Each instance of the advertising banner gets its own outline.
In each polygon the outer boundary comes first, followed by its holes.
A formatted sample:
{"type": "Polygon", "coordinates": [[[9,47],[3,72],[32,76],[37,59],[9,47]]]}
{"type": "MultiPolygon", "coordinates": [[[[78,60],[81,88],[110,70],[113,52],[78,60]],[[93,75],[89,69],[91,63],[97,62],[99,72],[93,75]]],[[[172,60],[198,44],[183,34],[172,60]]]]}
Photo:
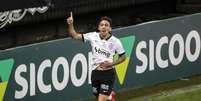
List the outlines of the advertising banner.
{"type": "MultiPolygon", "coordinates": [[[[92,68],[91,66],[92,58],[91,48],[89,43],[85,43],[67,38],[53,41],[36,44],[0,51],[0,101],[71,101],[75,101],[88,98],[93,96],[90,82],[92,68]]],[[[116,66],[115,69],[116,73],[115,90],[120,91],[125,89],[145,87],[145,86],[159,83],[197,74],[201,74],[201,61],[200,51],[201,43],[200,38],[201,34],[201,21],[200,23],[201,14],[193,14],[195,15],[186,16],[163,20],[155,21],[113,30],[113,35],[120,39],[126,51],[126,61],[116,66]]]]}

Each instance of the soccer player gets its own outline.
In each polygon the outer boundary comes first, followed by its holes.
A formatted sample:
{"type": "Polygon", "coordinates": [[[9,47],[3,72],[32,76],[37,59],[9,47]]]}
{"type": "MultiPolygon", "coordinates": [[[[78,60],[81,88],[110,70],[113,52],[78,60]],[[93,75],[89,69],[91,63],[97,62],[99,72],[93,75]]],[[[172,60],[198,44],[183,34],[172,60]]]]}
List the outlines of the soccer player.
{"type": "Polygon", "coordinates": [[[98,31],[96,32],[91,32],[84,34],[79,33],[75,31],[73,23],[73,15],[71,11],[70,15],[71,16],[67,18],[68,30],[71,37],[76,40],[81,40],[84,42],[89,41],[91,45],[92,49],[92,55],[93,64],[91,64],[94,69],[92,72],[92,76],[91,78],[92,84],[92,88],[93,94],[97,97],[98,101],[107,101],[108,98],[112,91],[115,78],[115,73],[114,66],[121,63],[125,60],[125,51],[120,40],[114,36],[113,36],[111,32],[112,28],[111,29],[112,24],[112,20],[108,17],[105,17],[107,16],[101,18],[98,23],[98,31]],[[116,53],[120,56],[117,58],[119,59],[115,60],[113,58],[116,53]]]}

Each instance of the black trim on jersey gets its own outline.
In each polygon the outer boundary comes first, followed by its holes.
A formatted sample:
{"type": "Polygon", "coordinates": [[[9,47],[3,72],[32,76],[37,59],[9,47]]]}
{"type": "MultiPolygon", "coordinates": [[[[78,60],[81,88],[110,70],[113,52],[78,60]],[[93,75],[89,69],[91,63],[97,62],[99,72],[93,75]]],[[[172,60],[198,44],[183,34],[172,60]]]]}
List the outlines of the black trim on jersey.
{"type": "Polygon", "coordinates": [[[120,54],[119,53],[119,57],[120,57],[126,53],[124,52],[120,54]]]}
{"type": "Polygon", "coordinates": [[[110,36],[104,40],[109,40],[112,36],[112,34],[110,34],[110,36]]]}
{"type": "Polygon", "coordinates": [[[82,41],[84,42],[84,35],[82,34],[81,33],[82,37],[82,41]]]}

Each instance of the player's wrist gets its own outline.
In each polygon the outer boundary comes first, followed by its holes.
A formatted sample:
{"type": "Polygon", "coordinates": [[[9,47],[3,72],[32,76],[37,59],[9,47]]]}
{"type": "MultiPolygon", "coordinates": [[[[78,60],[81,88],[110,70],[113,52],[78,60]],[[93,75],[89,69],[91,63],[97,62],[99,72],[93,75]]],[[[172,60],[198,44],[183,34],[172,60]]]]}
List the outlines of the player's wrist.
{"type": "Polygon", "coordinates": [[[114,66],[115,66],[116,62],[117,61],[115,61],[111,63],[111,67],[114,66]]]}
{"type": "Polygon", "coordinates": [[[69,27],[73,27],[73,22],[67,22],[67,23],[69,27]]]}

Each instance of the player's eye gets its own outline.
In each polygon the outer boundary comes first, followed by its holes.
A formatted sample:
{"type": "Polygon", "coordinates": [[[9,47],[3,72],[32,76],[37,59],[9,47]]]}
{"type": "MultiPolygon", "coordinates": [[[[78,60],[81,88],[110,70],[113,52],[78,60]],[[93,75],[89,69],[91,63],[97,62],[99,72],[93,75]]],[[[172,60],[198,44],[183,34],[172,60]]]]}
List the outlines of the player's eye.
{"type": "Polygon", "coordinates": [[[104,25],[107,27],[110,25],[106,24],[104,25]]]}

